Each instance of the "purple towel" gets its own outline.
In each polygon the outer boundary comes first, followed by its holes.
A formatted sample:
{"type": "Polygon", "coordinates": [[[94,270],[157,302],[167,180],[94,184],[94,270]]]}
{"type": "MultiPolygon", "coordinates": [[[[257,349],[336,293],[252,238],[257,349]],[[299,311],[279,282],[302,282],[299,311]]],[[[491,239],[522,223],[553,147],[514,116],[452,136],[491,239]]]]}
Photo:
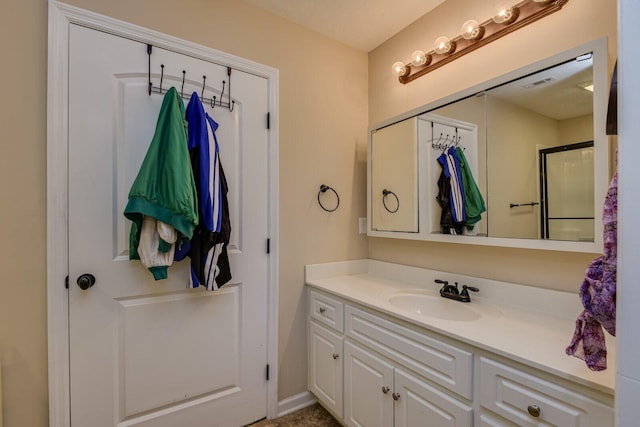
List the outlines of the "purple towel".
{"type": "Polygon", "coordinates": [[[587,269],[584,280],[580,289],[580,297],[585,310],[577,318],[575,331],[571,342],[567,348],[566,353],[583,359],[591,370],[598,371],[606,369],[606,358],[607,352],[603,328],[615,337],[616,308],[617,258],[617,171],[613,177],[606,196],[603,213],[604,235],[604,248],[603,255],[592,262],[587,269]]]}

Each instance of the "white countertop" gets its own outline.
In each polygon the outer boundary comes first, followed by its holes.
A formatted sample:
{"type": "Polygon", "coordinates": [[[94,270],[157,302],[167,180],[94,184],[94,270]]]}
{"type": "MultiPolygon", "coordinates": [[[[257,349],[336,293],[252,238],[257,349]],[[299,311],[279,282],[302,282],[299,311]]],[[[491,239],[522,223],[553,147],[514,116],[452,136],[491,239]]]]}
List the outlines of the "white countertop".
{"type": "Polygon", "coordinates": [[[572,338],[576,318],[582,308],[577,294],[569,293],[430,270],[371,260],[357,260],[344,262],[310,265],[305,268],[306,284],[351,301],[396,317],[468,344],[493,352],[553,374],[610,394],[615,392],[615,338],[607,334],[607,369],[599,372],[590,371],[582,360],[565,354],[565,349],[572,338]],[[435,278],[478,287],[480,292],[471,294],[471,304],[447,300],[452,304],[462,304],[480,314],[478,319],[467,321],[446,320],[399,309],[389,302],[389,297],[404,292],[425,294],[437,296],[440,285],[434,283],[435,278]]]}

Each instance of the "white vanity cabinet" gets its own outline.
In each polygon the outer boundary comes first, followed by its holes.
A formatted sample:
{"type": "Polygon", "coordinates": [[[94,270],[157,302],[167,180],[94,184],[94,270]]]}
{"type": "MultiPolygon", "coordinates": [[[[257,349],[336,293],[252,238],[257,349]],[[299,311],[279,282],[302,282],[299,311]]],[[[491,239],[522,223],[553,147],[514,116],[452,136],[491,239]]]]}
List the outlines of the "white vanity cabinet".
{"type": "Polygon", "coordinates": [[[355,300],[344,299],[315,287],[309,287],[309,389],[323,405],[349,427],[413,427],[436,426],[459,427],[538,427],[543,426],[614,427],[613,396],[537,369],[499,354],[458,341],[455,336],[444,336],[419,325],[360,304],[355,300]]]}
{"type": "Polygon", "coordinates": [[[347,426],[363,426],[380,427],[393,426],[395,389],[394,388],[394,368],[392,364],[367,349],[346,340],[344,348],[344,421],[347,426]]]}
{"type": "MultiPolygon", "coordinates": [[[[578,391],[579,387],[566,381],[543,378],[489,358],[480,357],[480,387],[479,400],[482,406],[518,426],[527,427],[535,427],[543,425],[593,427],[614,426],[614,412],[612,407],[590,397],[585,393],[578,391]]],[[[500,423],[487,423],[487,425],[513,425],[500,423]]]]}
{"type": "Polygon", "coordinates": [[[441,392],[428,382],[409,372],[393,362],[364,347],[346,340],[344,350],[344,421],[348,427],[422,427],[426,425],[443,425],[455,427],[472,426],[472,408],[441,392]]]}
{"type": "Polygon", "coordinates": [[[417,427],[429,424],[456,427],[471,427],[473,423],[473,409],[467,402],[471,395],[472,353],[430,337],[417,330],[398,325],[389,320],[317,291],[309,290],[309,389],[319,400],[348,426],[359,427],[417,427]],[[337,388],[340,383],[344,386],[341,393],[337,388]],[[336,333],[344,328],[344,335],[336,333]]]}
{"type": "Polygon", "coordinates": [[[343,405],[343,364],[342,360],[343,352],[343,302],[311,290],[309,298],[309,320],[308,341],[309,349],[308,386],[310,391],[329,409],[337,416],[342,417],[343,405]]]}

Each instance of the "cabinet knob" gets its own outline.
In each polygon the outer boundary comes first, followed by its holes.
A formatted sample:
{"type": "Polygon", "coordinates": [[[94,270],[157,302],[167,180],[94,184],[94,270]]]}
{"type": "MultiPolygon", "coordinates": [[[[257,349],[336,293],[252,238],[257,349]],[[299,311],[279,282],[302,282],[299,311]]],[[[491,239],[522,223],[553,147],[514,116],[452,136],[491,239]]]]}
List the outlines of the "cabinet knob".
{"type": "Polygon", "coordinates": [[[534,417],[539,417],[540,415],[541,410],[539,406],[535,405],[529,405],[527,409],[529,414],[534,417]]]}
{"type": "Polygon", "coordinates": [[[339,354],[335,353],[334,352],[332,356],[334,360],[338,359],[339,358],[339,354]]]}
{"type": "Polygon", "coordinates": [[[319,310],[320,314],[324,314],[326,310],[326,309],[321,307],[320,309],[319,307],[319,310]]]}
{"type": "Polygon", "coordinates": [[[387,386],[382,386],[382,391],[385,395],[386,394],[390,391],[390,388],[387,386]]]}
{"type": "Polygon", "coordinates": [[[395,401],[399,400],[400,396],[400,394],[398,393],[393,393],[392,396],[395,401]]]}

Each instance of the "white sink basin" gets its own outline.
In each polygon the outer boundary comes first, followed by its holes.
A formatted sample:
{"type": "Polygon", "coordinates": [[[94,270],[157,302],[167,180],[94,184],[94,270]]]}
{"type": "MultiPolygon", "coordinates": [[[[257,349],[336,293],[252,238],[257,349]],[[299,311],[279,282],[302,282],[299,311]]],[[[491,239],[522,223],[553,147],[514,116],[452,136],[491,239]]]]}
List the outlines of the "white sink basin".
{"type": "Polygon", "coordinates": [[[458,321],[471,321],[476,320],[484,315],[497,316],[501,314],[499,310],[477,304],[472,303],[465,303],[444,298],[438,295],[422,293],[406,292],[402,292],[391,295],[387,301],[395,307],[403,311],[445,320],[458,321]]]}

